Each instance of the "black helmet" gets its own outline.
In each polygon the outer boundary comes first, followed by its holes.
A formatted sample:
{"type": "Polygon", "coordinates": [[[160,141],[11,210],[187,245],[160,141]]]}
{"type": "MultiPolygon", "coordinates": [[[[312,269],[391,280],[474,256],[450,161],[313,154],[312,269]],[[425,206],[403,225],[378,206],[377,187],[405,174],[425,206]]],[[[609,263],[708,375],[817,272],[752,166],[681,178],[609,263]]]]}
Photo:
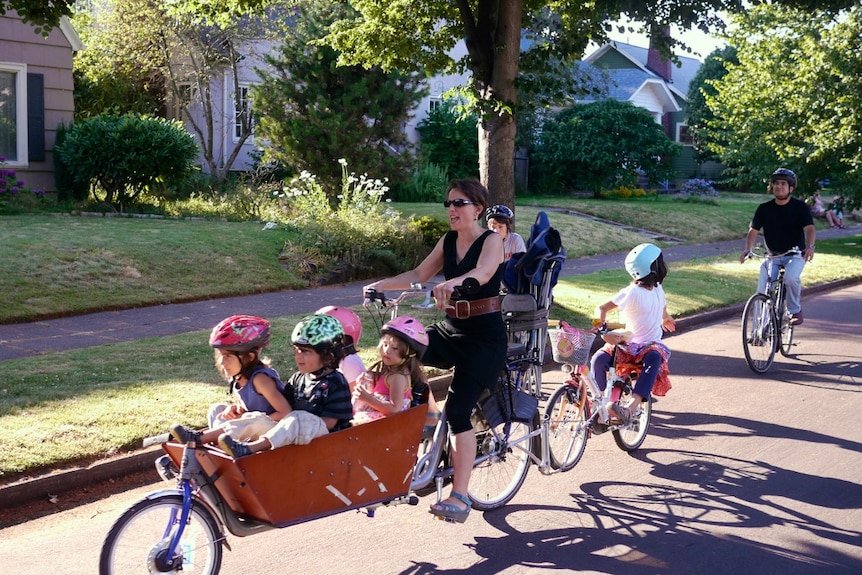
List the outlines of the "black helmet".
{"type": "Polygon", "coordinates": [[[778,168],[771,176],[770,181],[774,182],[777,180],[783,180],[787,181],[790,186],[795,188],[797,183],[797,179],[796,175],[792,170],[785,168],[778,168]]]}

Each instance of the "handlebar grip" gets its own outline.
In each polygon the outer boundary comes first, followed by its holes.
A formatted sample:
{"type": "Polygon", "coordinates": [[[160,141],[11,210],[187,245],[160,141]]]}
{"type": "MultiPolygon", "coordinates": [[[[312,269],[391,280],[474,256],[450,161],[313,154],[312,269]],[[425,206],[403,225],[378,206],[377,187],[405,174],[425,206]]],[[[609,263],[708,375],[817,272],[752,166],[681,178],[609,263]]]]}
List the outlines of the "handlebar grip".
{"type": "Polygon", "coordinates": [[[469,277],[463,281],[461,285],[454,288],[450,299],[460,299],[464,296],[473,294],[478,292],[481,286],[477,279],[469,277]]]}

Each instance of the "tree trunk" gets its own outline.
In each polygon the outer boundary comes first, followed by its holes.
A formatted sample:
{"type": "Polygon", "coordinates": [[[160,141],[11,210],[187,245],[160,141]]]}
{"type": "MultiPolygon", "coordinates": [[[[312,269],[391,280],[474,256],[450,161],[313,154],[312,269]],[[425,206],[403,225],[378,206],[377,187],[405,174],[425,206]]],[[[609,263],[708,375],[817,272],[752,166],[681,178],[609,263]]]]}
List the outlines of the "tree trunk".
{"type": "Polygon", "coordinates": [[[480,23],[477,31],[480,45],[488,46],[489,50],[479,52],[490,59],[483,62],[476,59],[477,53],[471,50],[474,77],[485,105],[485,114],[479,124],[479,171],[481,180],[489,190],[492,204],[505,204],[514,208],[515,186],[514,159],[516,126],[512,111],[517,101],[517,91],[515,83],[519,68],[520,44],[523,4],[523,0],[498,0],[493,11],[497,21],[486,27],[480,23]],[[485,32],[489,38],[480,38],[485,32]]]}

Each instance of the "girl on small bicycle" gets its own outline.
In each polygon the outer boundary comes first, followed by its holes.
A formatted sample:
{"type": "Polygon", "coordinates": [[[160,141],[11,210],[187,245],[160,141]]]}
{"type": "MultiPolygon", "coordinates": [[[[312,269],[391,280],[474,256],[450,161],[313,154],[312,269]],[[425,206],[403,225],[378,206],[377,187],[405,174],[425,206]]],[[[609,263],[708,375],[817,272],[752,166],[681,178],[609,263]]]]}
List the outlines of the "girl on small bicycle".
{"type": "Polygon", "coordinates": [[[360,424],[375,420],[409,408],[413,399],[412,382],[427,384],[427,379],[420,360],[428,344],[428,336],[423,324],[409,316],[399,316],[383,325],[380,339],[377,349],[381,357],[371,368],[360,377],[360,383],[353,389],[354,424],[360,424]]]}
{"type": "Polygon", "coordinates": [[[405,289],[416,283],[426,283],[442,270],[445,280],[432,289],[438,308],[446,310],[447,318],[428,327],[429,345],[423,359],[425,365],[454,370],[446,402],[447,416],[453,438],[453,487],[449,497],[431,506],[430,514],[462,523],[466,520],[472,506],[467,492],[477,447],[475,434],[471,420],[471,413],[484,389],[494,389],[505,365],[507,349],[507,335],[499,305],[504,256],[503,244],[493,232],[482,227],[482,216],[488,204],[488,191],[478,180],[462,179],[450,182],[444,205],[447,209],[451,229],[438,242],[431,252],[415,269],[368,285],[365,290],[405,289]],[[478,281],[479,289],[457,301],[450,301],[454,290],[470,277],[478,281]]]}
{"type": "MultiPolygon", "coordinates": [[[[643,243],[631,250],[625,259],[625,268],[633,279],[631,284],[620,291],[609,300],[596,308],[596,315],[603,324],[609,311],[618,308],[626,331],[632,332],[626,342],[617,348],[617,362],[640,364],[641,372],[636,381],[631,403],[626,407],[615,403],[611,406],[623,425],[628,425],[644,399],[652,394],[663,396],[671,388],[667,363],[671,352],[662,342],[663,331],[673,332],[676,324],[667,311],[665,294],[661,285],[668,272],[661,250],[653,244],[643,243]]],[[[607,372],[611,363],[614,346],[609,344],[594,354],[591,360],[591,371],[599,388],[604,390],[607,384],[607,372]]]]}

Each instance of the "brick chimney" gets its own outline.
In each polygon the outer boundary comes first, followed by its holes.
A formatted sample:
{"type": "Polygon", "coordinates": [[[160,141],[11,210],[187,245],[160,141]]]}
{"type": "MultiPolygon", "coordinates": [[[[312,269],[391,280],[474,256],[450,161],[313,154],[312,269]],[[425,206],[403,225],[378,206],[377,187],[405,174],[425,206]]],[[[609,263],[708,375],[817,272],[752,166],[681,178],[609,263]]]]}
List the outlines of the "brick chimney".
{"type": "Polygon", "coordinates": [[[670,27],[654,27],[651,33],[646,67],[664,79],[668,82],[672,82],[672,63],[662,55],[656,47],[657,43],[656,37],[659,41],[663,37],[670,38],[670,27]]]}

